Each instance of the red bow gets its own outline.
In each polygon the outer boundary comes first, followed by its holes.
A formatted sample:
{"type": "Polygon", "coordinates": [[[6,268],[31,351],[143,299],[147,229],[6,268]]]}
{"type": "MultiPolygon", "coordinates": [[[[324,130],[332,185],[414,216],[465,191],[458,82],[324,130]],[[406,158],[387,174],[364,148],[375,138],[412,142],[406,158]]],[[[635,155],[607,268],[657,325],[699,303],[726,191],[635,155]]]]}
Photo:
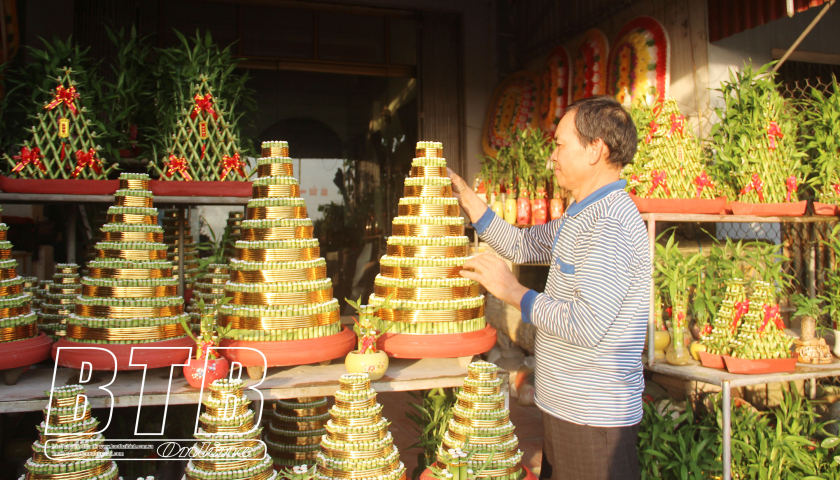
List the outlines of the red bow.
{"type": "Polygon", "coordinates": [[[77,109],[74,103],[75,99],[81,97],[76,91],[75,87],[71,86],[69,89],[65,89],[62,85],[57,85],[54,100],[45,106],[44,108],[48,110],[52,110],[62,103],[65,103],[68,109],[75,115],[77,114],[77,109]]]}
{"type": "Polygon", "coordinates": [[[655,191],[657,187],[662,186],[666,194],[670,196],[671,194],[669,189],[667,185],[667,172],[664,170],[660,172],[653,170],[651,176],[653,184],[647,193],[648,197],[655,191]]]}
{"type": "Polygon", "coordinates": [[[86,152],[82,150],[77,150],[75,154],[77,161],[76,167],[71,176],[75,179],[85,168],[89,166],[98,174],[102,174],[101,164],[99,159],[95,158],[96,152],[95,148],[91,148],[86,152]]]}
{"type": "Polygon", "coordinates": [[[679,312],[677,315],[677,325],[684,325],[685,315],[683,312],[679,312]]]}
{"type": "Polygon", "coordinates": [[[835,192],[839,197],[840,195],[840,183],[835,183],[837,184],[833,184],[832,186],[835,192]]]}
{"type": "Polygon", "coordinates": [[[784,331],[784,324],[779,316],[779,305],[764,305],[764,319],[762,324],[758,330],[759,333],[761,333],[769,322],[772,319],[775,324],[780,331],[784,331]]]}
{"type": "Polygon", "coordinates": [[[705,187],[714,188],[714,183],[710,180],[705,171],[702,171],[701,174],[694,179],[694,183],[697,188],[697,198],[700,198],[702,192],[705,187]]]}
{"type": "Polygon", "coordinates": [[[712,325],[710,324],[706,324],[701,332],[702,335],[707,335],[711,333],[712,333],[713,329],[712,325]]]}
{"type": "Polygon", "coordinates": [[[748,312],[749,308],[749,300],[744,300],[746,301],[736,303],[733,317],[732,328],[732,332],[734,333],[738,326],[740,320],[743,315],[748,312]]]}
{"type": "Polygon", "coordinates": [[[783,139],[783,135],[779,126],[776,121],[771,121],[767,127],[769,146],[770,151],[777,149],[777,145],[776,138],[783,139]]]}
{"type": "Polygon", "coordinates": [[[653,134],[657,132],[658,128],[658,125],[655,121],[655,120],[650,122],[649,127],[649,132],[645,140],[646,143],[650,143],[652,139],[653,134]]]}
{"type": "Polygon", "coordinates": [[[193,180],[188,171],[186,158],[177,158],[174,154],[170,154],[169,158],[169,162],[164,164],[167,168],[166,176],[170,178],[176,173],[180,173],[183,179],[187,181],[193,180]]]}
{"type": "Polygon", "coordinates": [[[20,155],[13,156],[13,159],[19,161],[13,169],[12,172],[20,172],[26,165],[31,164],[39,168],[44,173],[48,172],[45,166],[40,160],[44,156],[40,154],[39,148],[35,147],[31,150],[25,146],[21,148],[20,155]]]}
{"type": "Polygon", "coordinates": [[[790,202],[793,193],[797,192],[797,180],[795,175],[791,175],[786,181],[787,194],[786,197],[786,202],[790,202]]]}
{"type": "Polygon", "coordinates": [[[198,354],[196,358],[198,359],[202,359],[203,357],[207,356],[207,351],[210,347],[214,346],[214,342],[211,340],[200,343],[198,354]]]}
{"type": "Polygon", "coordinates": [[[669,139],[674,132],[679,131],[681,134],[684,133],[684,121],[685,117],[683,115],[671,114],[670,118],[671,124],[670,130],[667,135],[669,139]]]}
{"type": "Polygon", "coordinates": [[[760,201],[762,202],[764,201],[763,192],[763,188],[764,182],[760,180],[759,174],[753,173],[751,179],[751,183],[749,184],[743,189],[740,192],[741,195],[745,195],[754,189],[757,193],[760,201]]]}
{"type": "Polygon", "coordinates": [[[209,114],[213,116],[214,119],[218,118],[218,114],[213,110],[212,106],[212,102],[213,96],[209,93],[208,93],[203,97],[198,94],[194,95],[195,106],[190,115],[190,119],[195,119],[200,112],[205,111],[209,114]]]}
{"type": "Polygon", "coordinates": [[[221,176],[221,180],[224,180],[228,173],[232,170],[239,174],[241,177],[245,178],[245,173],[243,169],[245,162],[241,161],[238,151],[233,157],[227,155],[223,155],[222,164],[223,171],[221,176]]]}
{"type": "Polygon", "coordinates": [[[376,346],[376,338],[371,335],[369,336],[365,336],[362,338],[362,342],[361,346],[360,353],[364,353],[370,350],[374,353],[377,353],[376,346]]]}

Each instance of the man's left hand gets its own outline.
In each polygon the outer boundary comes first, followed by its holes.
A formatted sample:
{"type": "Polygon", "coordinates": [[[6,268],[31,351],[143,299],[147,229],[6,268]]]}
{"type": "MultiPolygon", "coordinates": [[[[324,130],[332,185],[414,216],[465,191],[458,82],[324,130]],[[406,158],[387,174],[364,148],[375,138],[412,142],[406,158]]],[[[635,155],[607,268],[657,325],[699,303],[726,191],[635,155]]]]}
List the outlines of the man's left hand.
{"type": "Polygon", "coordinates": [[[461,276],[478,282],[486,288],[494,296],[519,309],[521,300],[528,289],[521,285],[503,260],[497,256],[486,254],[482,254],[465,262],[464,269],[460,271],[461,276]]]}

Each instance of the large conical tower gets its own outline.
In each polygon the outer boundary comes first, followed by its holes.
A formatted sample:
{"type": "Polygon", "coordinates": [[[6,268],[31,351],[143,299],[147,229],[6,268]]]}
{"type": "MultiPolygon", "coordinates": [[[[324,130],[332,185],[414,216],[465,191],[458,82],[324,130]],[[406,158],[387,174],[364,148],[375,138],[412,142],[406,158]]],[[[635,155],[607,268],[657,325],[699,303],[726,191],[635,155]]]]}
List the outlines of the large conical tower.
{"type": "Polygon", "coordinates": [[[399,200],[398,215],[393,222],[392,235],[387,241],[387,254],[380,259],[381,271],[375,280],[374,292],[370,298],[370,305],[381,306],[388,295],[392,296],[388,307],[378,311],[382,321],[381,329],[389,329],[379,342],[380,349],[392,356],[403,358],[448,357],[470,356],[490,350],[495,342],[495,330],[485,324],[484,296],[479,294],[479,283],[459,276],[464,263],[470,256],[469,238],[464,235],[464,223],[457,200],[453,195],[440,142],[419,142],[409,178],[405,181],[405,197],[399,200]],[[402,339],[410,340],[404,345],[400,344],[402,339]],[[403,338],[398,334],[413,334],[403,338]]]}
{"type": "MultiPolygon", "coordinates": [[[[326,274],[326,262],[320,255],[319,241],[313,237],[312,221],[308,217],[305,202],[300,196],[299,183],[294,177],[287,142],[264,142],[262,148],[263,157],[258,160],[259,178],[253,182],[254,198],[249,201],[245,218],[241,226],[242,239],[235,243],[236,255],[230,261],[230,279],[225,288],[225,297],[232,298],[231,302],[220,307],[219,325],[241,330],[234,342],[224,341],[221,346],[245,346],[259,349],[266,357],[269,366],[306,364],[325,361],[344,356],[352,349],[355,339],[352,331],[342,328],[339,322],[339,304],[333,297],[332,283],[326,274]]],[[[262,366],[262,357],[245,353],[225,351],[226,355],[246,366],[262,366]]]]}

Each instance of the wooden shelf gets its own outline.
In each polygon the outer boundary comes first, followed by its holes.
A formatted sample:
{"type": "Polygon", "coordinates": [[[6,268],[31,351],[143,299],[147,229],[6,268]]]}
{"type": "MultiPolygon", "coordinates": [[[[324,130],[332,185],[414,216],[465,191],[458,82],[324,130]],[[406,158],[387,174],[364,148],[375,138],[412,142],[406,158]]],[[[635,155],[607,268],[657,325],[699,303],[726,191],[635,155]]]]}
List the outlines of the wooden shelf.
{"type": "Polygon", "coordinates": [[[644,221],[652,220],[659,221],[684,222],[713,223],[810,223],[833,222],[837,221],[837,217],[829,216],[777,216],[771,217],[736,215],[715,215],[693,214],[655,213],[643,213],[641,215],[644,221]]]}
{"type": "MultiPolygon", "coordinates": [[[[114,204],[114,195],[87,195],[53,194],[13,193],[4,193],[0,194],[0,203],[24,204],[65,203],[79,204],[86,203],[99,203],[114,204]]],[[[227,197],[205,196],[154,196],[155,205],[171,204],[184,205],[246,205],[251,197],[227,197]]]]}

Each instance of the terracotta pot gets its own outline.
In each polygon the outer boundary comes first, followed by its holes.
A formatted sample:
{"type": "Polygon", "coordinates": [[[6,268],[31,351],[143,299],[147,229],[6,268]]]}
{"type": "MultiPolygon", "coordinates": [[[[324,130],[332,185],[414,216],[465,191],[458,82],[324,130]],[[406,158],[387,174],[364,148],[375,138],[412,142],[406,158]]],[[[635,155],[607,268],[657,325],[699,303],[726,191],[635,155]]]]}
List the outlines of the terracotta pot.
{"type": "Polygon", "coordinates": [[[348,353],[345,359],[345,366],[348,373],[367,373],[372,381],[381,379],[385,374],[389,364],[389,360],[387,354],[381,351],[374,353],[359,354],[357,349],[348,353]]]}
{"type": "Polygon", "coordinates": [[[797,356],[794,354],[792,358],[774,359],[764,359],[752,360],[723,356],[723,357],[728,372],[736,374],[757,374],[780,373],[792,373],[796,371],[797,356]]]}
{"type": "Polygon", "coordinates": [[[516,222],[521,225],[531,225],[531,204],[529,199],[525,197],[520,197],[517,201],[517,217],[516,222]]]}
{"type": "Polygon", "coordinates": [[[150,180],[150,189],[155,196],[218,196],[251,197],[253,193],[251,181],[193,181],[171,180],[150,180]]]}
{"type": "Polygon", "coordinates": [[[631,194],[631,198],[636,205],[640,213],[677,213],[712,214],[717,215],[726,213],[727,197],[719,197],[713,200],[705,199],[672,199],[642,198],[631,194]]]}
{"type": "Polygon", "coordinates": [[[836,205],[817,202],[813,202],[813,209],[815,215],[824,216],[834,216],[838,215],[838,206],[836,205]]]}
{"type": "Polygon", "coordinates": [[[251,366],[263,366],[264,358],[268,367],[279,366],[304,365],[316,363],[343,357],[356,345],[356,337],[352,330],[344,327],[341,332],[333,335],[311,339],[283,341],[247,341],[224,339],[219,346],[226,347],[245,347],[260,351],[262,355],[252,350],[223,350],[219,352],[230,361],[236,361],[246,367],[251,366]]]}
{"type": "Polygon", "coordinates": [[[464,333],[423,335],[387,333],[380,336],[377,341],[377,350],[386,352],[392,358],[420,359],[427,358],[454,358],[481,354],[489,351],[496,343],[496,330],[488,325],[482,330],[464,333]]]}
{"type": "Polygon", "coordinates": [[[801,202],[777,203],[755,203],[731,202],[732,210],[735,215],[775,216],[804,216],[807,205],[807,201],[799,201],[801,202]]]}
{"type": "Polygon", "coordinates": [[[840,357],[840,330],[833,330],[834,333],[835,343],[834,347],[832,351],[835,356],[840,357]]]}
{"type": "Polygon", "coordinates": [[[64,194],[95,195],[112,195],[119,187],[119,180],[113,180],[59,179],[29,179],[11,178],[0,175],[0,190],[7,193],[41,193],[64,194]]]}
{"type": "Polygon", "coordinates": [[[52,345],[52,356],[59,366],[77,369],[81,369],[83,362],[89,362],[94,370],[114,371],[141,370],[145,368],[156,368],[169,367],[174,364],[182,364],[194,355],[195,341],[188,337],[139,344],[92,344],[72,341],[64,337],[52,345]],[[85,350],[62,350],[59,358],[58,347],[81,347],[85,350]],[[133,360],[134,366],[130,365],[132,350],[136,347],[157,347],[146,349],[137,349],[134,353],[133,360]],[[116,357],[117,365],[113,364],[116,357]]]}
{"type": "Polygon", "coordinates": [[[538,198],[533,201],[533,223],[536,225],[542,225],[548,222],[548,202],[546,198],[538,198]]]}
{"type": "Polygon", "coordinates": [[[563,214],[565,210],[564,200],[560,198],[552,198],[550,202],[550,217],[552,220],[560,218],[563,214]]]}
{"type": "Polygon", "coordinates": [[[207,360],[207,369],[205,372],[205,359],[190,359],[189,364],[183,367],[184,375],[190,386],[197,388],[207,388],[213,381],[227,377],[229,370],[229,362],[223,357],[215,359],[207,360]]]}
{"type": "Polygon", "coordinates": [[[504,220],[511,224],[515,224],[517,219],[517,203],[516,199],[511,196],[506,199],[504,203],[504,220]]]}

